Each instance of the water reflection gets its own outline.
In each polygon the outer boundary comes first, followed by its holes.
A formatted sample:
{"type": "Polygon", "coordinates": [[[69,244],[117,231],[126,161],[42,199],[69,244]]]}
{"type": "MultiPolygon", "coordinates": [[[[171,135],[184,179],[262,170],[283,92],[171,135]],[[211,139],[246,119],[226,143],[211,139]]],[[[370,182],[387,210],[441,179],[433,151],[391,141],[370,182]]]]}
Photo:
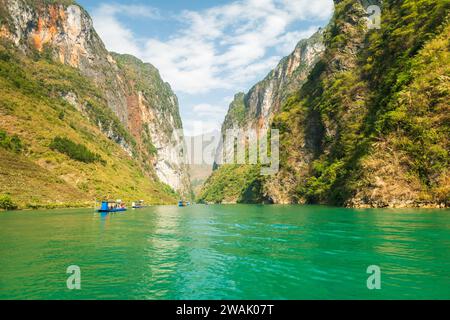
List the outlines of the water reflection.
{"type": "Polygon", "coordinates": [[[450,261],[450,211],[414,211],[358,210],[310,206],[239,206],[152,207],[120,213],[103,215],[87,210],[73,210],[25,213],[9,213],[0,215],[0,298],[93,299],[232,299],[397,298],[450,298],[449,279],[450,261]],[[73,264],[81,266],[83,291],[73,293],[65,289],[66,267],[73,264]],[[382,292],[369,292],[366,287],[366,268],[374,264],[383,268],[382,292]]]}

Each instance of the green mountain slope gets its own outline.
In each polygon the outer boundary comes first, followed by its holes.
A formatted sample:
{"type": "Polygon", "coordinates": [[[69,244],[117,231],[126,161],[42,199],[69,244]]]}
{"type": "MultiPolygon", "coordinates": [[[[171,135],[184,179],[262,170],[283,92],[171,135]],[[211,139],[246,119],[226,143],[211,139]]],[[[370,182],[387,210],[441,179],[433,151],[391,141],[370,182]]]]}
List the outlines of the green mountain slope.
{"type": "Polygon", "coordinates": [[[360,207],[450,206],[450,170],[449,71],[450,28],[449,23],[450,1],[421,0],[417,1],[382,1],[382,29],[367,29],[365,8],[368,1],[337,1],[334,15],[324,34],[326,51],[310,74],[307,82],[298,87],[298,91],[290,96],[274,119],[272,127],[281,130],[281,170],[277,175],[266,179],[261,194],[277,203],[320,203],[360,207]]]}
{"type": "MultiPolygon", "coordinates": [[[[34,185],[24,183],[25,188],[19,192],[17,188],[6,183],[0,190],[0,194],[8,194],[22,206],[35,203],[46,205],[73,205],[98,198],[144,199],[149,203],[174,203],[178,197],[191,194],[188,167],[184,165],[179,146],[183,140],[183,135],[179,134],[174,138],[174,132],[182,129],[178,100],[168,84],[162,80],[157,69],[131,56],[109,53],[95,30],[89,14],[74,1],[66,0],[0,0],[1,81],[0,104],[0,129],[7,134],[6,140],[19,138],[26,147],[18,153],[7,153],[8,158],[20,157],[20,161],[27,160],[46,171],[38,176],[51,175],[53,180],[62,181],[72,188],[73,192],[48,192],[30,201],[29,197],[34,191],[34,185]]],[[[0,175],[6,177],[15,170],[15,175],[20,177],[20,169],[3,166],[0,175]]]]}
{"type": "Polygon", "coordinates": [[[450,194],[448,181],[449,157],[448,112],[448,78],[442,75],[448,74],[448,25],[446,21],[449,10],[449,1],[383,1],[382,28],[362,32],[365,23],[356,17],[363,15],[360,6],[352,1],[343,1],[336,6],[336,13],[327,34],[327,51],[323,60],[312,73],[309,81],[275,122],[274,126],[283,128],[283,155],[290,154],[290,158],[284,157],[282,174],[294,170],[300,159],[309,158],[304,169],[295,176],[296,185],[289,195],[294,201],[354,206],[438,206],[448,203],[450,194]],[[295,131],[303,130],[305,140],[310,147],[303,148],[289,138],[295,131]],[[424,95],[424,89],[436,86],[446,89],[438,93],[431,91],[424,95]],[[431,53],[438,64],[431,65],[425,62],[431,53]],[[412,95],[416,95],[419,99],[412,99],[412,95]]]}
{"type": "Polygon", "coordinates": [[[269,203],[272,201],[263,195],[263,186],[265,179],[264,177],[260,176],[260,167],[251,165],[232,165],[228,164],[222,166],[211,175],[204,184],[199,196],[199,202],[218,203],[269,203]]]}
{"type": "Polygon", "coordinates": [[[20,207],[53,206],[70,206],[92,204],[93,200],[108,197],[114,199],[120,198],[127,201],[143,199],[150,203],[173,203],[177,198],[169,187],[161,183],[152,171],[143,171],[137,158],[130,156],[120,144],[109,138],[99,129],[99,125],[108,125],[124,143],[134,146],[136,142],[108,107],[102,92],[76,69],[55,62],[50,58],[40,54],[30,57],[22,53],[7,41],[3,41],[0,48],[0,130],[6,133],[4,140],[16,136],[23,147],[13,149],[6,144],[0,144],[0,194],[10,196],[20,207]],[[82,145],[91,153],[98,155],[101,161],[85,162],[77,160],[73,152],[49,148],[57,137],[68,139],[74,143],[82,145]],[[63,93],[69,91],[75,93],[83,108],[77,109],[63,93]]]}

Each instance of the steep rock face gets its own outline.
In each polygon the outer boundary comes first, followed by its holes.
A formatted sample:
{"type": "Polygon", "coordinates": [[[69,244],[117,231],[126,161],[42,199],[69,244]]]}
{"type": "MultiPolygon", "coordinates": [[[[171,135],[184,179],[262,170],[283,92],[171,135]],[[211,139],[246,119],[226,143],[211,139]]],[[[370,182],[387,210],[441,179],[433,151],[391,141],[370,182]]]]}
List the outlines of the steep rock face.
{"type": "MultiPolygon", "coordinates": [[[[274,115],[278,113],[287,97],[306,81],[308,75],[322,54],[325,48],[323,42],[323,30],[319,30],[310,38],[299,42],[294,50],[291,54],[280,61],[276,68],[269,73],[265,79],[257,84],[246,94],[242,93],[238,93],[231,104],[229,110],[222,127],[222,133],[225,134],[227,129],[234,129],[255,130],[264,132],[268,130],[272,122],[274,115]]],[[[225,150],[226,155],[234,151],[231,150],[225,150]]],[[[218,154],[222,152],[219,146],[218,154]]]]}
{"type": "Polygon", "coordinates": [[[441,76],[448,68],[447,51],[444,38],[448,40],[448,26],[445,22],[449,14],[450,2],[416,1],[347,1],[336,1],[335,13],[325,35],[326,52],[297,96],[293,96],[280,115],[275,118],[274,126],[282,128],[281,141],[282,163],[280,173],[265,186],[287,203],[321,203],[357,207],[420,207],[424,206],[441,207],[449,204],[449,187],[447,178],[449,167],[449,156],[448,123],[445,115],[448,108],[448,90],[438,92],[431,87],[448,88],[448,79],[441,76]],[[366,7],[372,4],[381,6],[381,28],[368,28],[366,7]],[[433,64],[426,56],[434,56],[433,64]],[[427,97],[421,94],[428,92],[427,97]]]}
{"type": "Polygon", "coordinates": [[[16,45],[24,51],[36,50],[41,53],[45,51],[58,61],[76,68],[93,80],[105,94],[108,104],[121,121],[125,123],[128,116],[127,111],[125,93],[123,89],[123,80],[117,72],[117,67],[114,60],[105,48],[103,43],[95,31],[90,17],[82,8],[75,4],[63,3],[55,0],[53,4],[46,4],[42,1],[35,1],[33,5],[23,0],[3,0],[3,5],[8,13],[8,23],[9,29],[3,27],[3,35],[13,40],[16,45]]]}
{"type": "Polygon", "coordinates": [[[179,110],[178,99],[172,91],[168,83],[163,82],[157,69],[152,65],[141,61],[133,56],[113,54],[113,56],[128,82],[127,90],[128,112],[128,125],[132,133],[147,155],[154,156],[154,167],[160,180],[178,190],[186,196],[190,196],[190,184],[187,165],[184,161],[184,147],[183,134],[176,129],[183,129],[179,110]]]}
{"type": "Polygon", "coordinates": [[[275,69],[270,72],[265,79],[257,84],[246,94],[237,94],[234,101],[230,104],[230,110],[226,117],[223,125],[223,129],[236,127],[240,128],[245,127],[268,128],[275,114],[279,112],[282,104],[289,95],[305,82],[309,73],[324,51],[323,36],[323,31],[321,29],[309,39],[300,41],[293,52],[282,60],[280,62],[275,69]]]}
{"type": "MultiPolygon", "coordinates": [[[[274,70],[269,73],[265,79],[254,86],[247,94],[243,93],[236,94],[230,106],[222,127],[222,135],[226,134],[228,129],[236,129],[254,132],[258,134],[264,134],[268,131],[272,124],[274,116],[280,112],[282,106],[290,95],[298,90],[307,79],[309,74],[321,57],[325,49],[323,41],[323,30],[321,29],[308,39],[300,41],[290,55],[281,60],[274,70]]],[[[275,194],[269,194],[263,187],[265,179],[258,176],[259,169],[246,165],[242,166],[238,165],[230,166],[226,165],[219,168],[205,183],[200,193],[200,200],[210,202],[272,202],[275,194]],[[235,177],[227,180],[226,175],[235,177]]],[[[234,152],[233,145],[226,145],[220,144],[216,153],[216,159],[219,164],[221,159],[232,159],[234,152]]],[[[237,143],[246,144],[245,140],[237,143]]],[[[216,163],[215,170],[218,167],[216,163]]]]}
{"type": "Polygon", "coordinates": [[[179,197],[165,184],[158,179],[150,163],[145,170],[146,163],[139,156],[137,144],[133,144],[133,158],[125,151],[122,145],[109,138],[100,128],[115,128],[115,133],[130,141],[135,141],[111,110],[95,84],[76,69],[37,55],[30,56],[25,54],[8,41],[0,39],[0,150],[2,161],[0,168],[0,194],[8,195],[21,208],[91,206],[95,199],[121,199],[129,203],[139,198],[150,204],[174,204],[179,197]],[[70,92],[63,97],[59,92],[70,92]]]}
{"type": "MultiPolygon", "coordinates": [[[[356,121],[355,117],[363,117],[359,104],[347,104],[346,113],[341,117],[323,117],[319,109],[308,108],[308,104],[315,102],[320,106],[322,102],[318,102],[323,88],[318,84],[326,77],[334,78],[336,74],[352,70],[357,64],[357,52],[363,47],[365,36],[367,32],[365,16],[366,16],[365,6],[370,4],[357,1],[335,1],[335,13],[324,32],[324,39],[325,49],[322,56],[311,72],[307,81],[298,87],[298,92],[291,94],[289,102],[285,104],[283,112],[276,116],[274,126],[281,129],[281,168],[279,173],[267,179],[265,186],[267,192],[275,203],[287,204],[292,203],[303,203],[308,201],[298,195],[299,186],[309,179],[311,175],[311,168],[318,157],[325,152],[324,140],[326,136],[331,140],[340,134],[342,126],[339,122],[345,118],[350,121],[356,121]],[[310,98],[303,106],[299,102],[308,97],[310,98]],[[331,41],[337,37],[338,41],[331,41]]],[[[365,96],[364,87],[360,86],[348,96],[349,100],[356,96],[362,101],[365,96]]]]}
{"type": "MultiPolygon", "coordinates": [[[[116,60],[119,56],[109,53],[94,29],[92,21],[86,11],[72,1],[49,1],[1,0],[0,3],[2,19],[1,36],[10,40],[24,52],[31,55],[36,53],[75,68],[95,83],[108,106],[125,128],[125,132],[117,129],[115,123],[100,121],[97,110],[90,105],[78,100],[76,95],[69,90],[60,93],[67,101],[91,118],[108,137],[120,145],[129,155],[139,159],[143,169],[149,173],[154,170],[160,179],[182,194],[190,194],[188,170],[183,165],[183,160],[176,145],[177,141],[171,141],[173,130],[183,129],[179,116],[177,99],[168,85],[161,86],[162,81],[156,69],[146,73],[145,65],[132,59],[122,59],[120,68],[116,60]],[[138,79],[130,80],[128,70],[135,69],[139,66],[144,68],[138,79]],[[145,90],[152,87],[163,88],[162,92],[155,90],[145,90]],[[144,88],[137,87],[136,82],[143,84],[144,88]],[[157,150],[151,148],[152,141],[157,150]],[[144,79],[147,75],[151,79],[144,79]],[[128,68],[127,63],[132,63],[128,68]]],[[[178,142],[182,142],[182,137],[177,137],[178,142]]]]}
{"type": "MultiPolygon", "coordinates": [[[[272,127],[280,129],[280,171],[274,176],[245,181],[249,187],[255,180],[264,187],[253,189],[276,203],[314,203],[356,207],[444,207],[450,205],[450,186],[448,177],[450,172],[449,107],[449,30],[450,2],[429,0],[418,1],[336,0],[334,14],[324,33],[325,50],[304,83],[297,83],[297,90],[290,94],[272,120],[272,127]],[[378,28],[370,28],[367,20],[369,4],[381,7],[381,23],[378,28]]],[[[231,169],[220,167],[206,183],[202,195],[204,201],[227,199],[227,186],[217,179],[221,173],[231,169]]],[[[239,95],[230,109],[232,115],[240,115],[246,102],[244,95],[239,95]]]]}

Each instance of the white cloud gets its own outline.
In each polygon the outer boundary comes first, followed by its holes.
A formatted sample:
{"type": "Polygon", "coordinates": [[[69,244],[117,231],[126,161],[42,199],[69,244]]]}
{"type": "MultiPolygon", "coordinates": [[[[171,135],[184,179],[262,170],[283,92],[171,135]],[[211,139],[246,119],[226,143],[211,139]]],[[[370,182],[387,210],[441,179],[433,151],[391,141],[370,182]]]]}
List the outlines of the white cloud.
{"type": "Polygon", "coordinates": [[[207,132],[211,132],[220,129],[221,124],[228,109],[229,104],[233,98],[230,100],[225,102],[221,105],[214,105],[206,103],[199,104],[192,106],[192,116],[188,117],[184,122],[184,130],[187,135],[193,136],[202,134],[207,132]]]}
{"type": "Polygon", "coordinates": [[[307,0],[281,0],[286,9],[294,15],[304,20],[311,20],[315,18],[323,20],[328,18],[332,14],[333,8],[333,2],[328,0],[313,0],[315,1],[307,0]]]}
{"type": "Polygon", "coordinates": [[[200,11],[184,11],[177,17],[184,27],[165,42],[155,38],[143,39],[136,39],[133,35],[132,31],[119,22],[116,15],[143,16],[150,18],[161,18],[160,14],[156,9],[144,6],[113,4],[102,4],[94,13],[96,28],[110,50],[122,53],[126,52],[137,56],[157,66],[165,80],[169,82],[176,91],[192,94],[206,93],[216,89],[229,89],[246,83],[253,73],[256,78],[261,72],[269,70],[274,64],[264,66],[263,63],[271,63],[290,52],[301,38],[310,36],[316,29],[289,31],[290,24],[307,20],[324,19],[331,14],[332,0],[242,0],[200,11]],[[278,56],[267,56],[269,49],[275,49],[278,56]]]}
{"type": "MultiPolygon", "coordinates": [[[[130,53],[158,67],[165,81],[169,82],[176,92],[191,95],[205,94],[217,90],[239,91],[260,79],[277,64],[280,59],[291,52],[298,41],[309,36],[317,30],[317,21],[322,21],[332,14],[333,0],[238,0],[227,4],[213,7],[199,11],[186,11],[179,13],[173,23],[181,26],[172,36],[164,40],[151,37],[144,39],[136,37],[133,32],[119,21],[118,15],[137,16],[161,20],[163,15],[153,8],[145,6],[108,4],[100,5],[94,12],[93,16],[96,29],[110,50],[122,53],[130,53]],[[304,29],[298,29],[298,25],[305,25],[304,29]]],[[[197,111],[221,114],[222,120],[228,108],[200,105],[192,108],[197,111]]],[[[224,98],[219,97],[217,102],[224,98]]]]}
{"type": "Polygon", "coordinates": [[[183,129],[185,136],[199,136],[206,133],[212,133],[210,132],[220,131],[221,126],[223,118],[219,120],[210,121],[194,120],[185,121],[183,129]]]}
{"type": "Polygon", "coordinates": [[[139,17],[156,19],[159,18],[159,12],[155,9],[150,7],[134,5],[110,4],[101,4],[95,11],[94,9],[92,16],[95,28],[109,50],[119,53],[126,53],[139,56],[143,49],[139,45],[137,40],[131,30],[123,25],[117,18],[118,13],[129,17],[139,17]]]}
{"type": "Polygon", "coordinates": [[[204,115],[212,115],[223,114],[224,110],[224,107],[220,106],[216,106],[208,104],[198,104],[200,105],[196,105],[192,108],[194,112],[201,116],[204,115]]]}
{"type": "Polygon", "coordinates": [[[148,40],[141,57],[155,65],[160,71],[165,80],[169,82],[176,91],[180,91],[191,94],[202,93],[208,92],[209,90],[227,87],[220,77],[215,76],[218,70],[219,70],[215,64],[216,57],[214,44],[192,38],[184,37],[180,37],[164,42],[154,39],[148,40]]]}

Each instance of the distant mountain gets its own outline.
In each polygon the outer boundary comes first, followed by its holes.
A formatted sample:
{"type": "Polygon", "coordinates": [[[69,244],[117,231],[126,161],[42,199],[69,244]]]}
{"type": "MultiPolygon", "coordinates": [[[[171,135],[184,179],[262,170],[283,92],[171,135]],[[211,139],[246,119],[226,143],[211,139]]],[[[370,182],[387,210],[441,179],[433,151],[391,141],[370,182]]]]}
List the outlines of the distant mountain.
{"type": "MultiPolygon", "coordinates": [[[[277,175],[269,177],[260,176],[254,167],[238,166],[220,166],[205,184],[200,196],[203,201],[224,202],[317,203],[356,207],[441,207],[450,205],[450,119],[449,90],[450,86],[449,23],[450,1],[425,0],[421,1],[367,1],[335,0],[335,12],[323,35],[324,50],[307,70],[307,80],[294,79],[286,96],[284,86],[245,95],[238,94],[223,125],[227,128],[237,123],[239,127],[275,128],[281,130],[281,169],[277,175]],[[377,4],[381,10],[381,28],[369,28],[367,7],[377,4]],[[266,99],[266,95],[283,97],[280,108],[279,100],[266,99]],[[268,101],[259,104],[251,101],[268,101]]],[[[264,81],[255,88],[266,86],[264,81]]]]}
{"type": "MultiPolygon", "coordinates": [[[[250,129],[267,130],[270,126],[275,115],[280,112],[282,105],[290,95],[296,91],[306,80],[312,69],[320,58],[325,49],[323,42],[323,30],[320,30],[306,40],[301,40],[291,54],[280,61],[276,68],[269,73],[264,80],[256,84],[247,94],[241,93],[236,94],[227,114],[222,127],[222,133],[225,134],[227,129],[237,128],[246,130],[250,129]]],[[[228,149],[224,152],[230,152],[228,149]]]]}
{"type": "MultiPolygon", "coordinates": [[[[295,92],[307,79],[311,71],[324,52],[325,48],[323,41],[323,30],[320,30],[308,39],[300,41],[292,53],[280,61],[276,68],[269,73],[264,80],[256,84],[247,94],[243,93],[236,94],[230,106],[222,127],[222,132],[224,136],[229,129],[254,130],[261,132],[267,131],[270,127],[276,114],[280,112],[282,106],[290,95],[295,92]]],[[[261,184],[258,174],[259,169],[249,166],[234,166],[224,165],[207,181],[199,196],[201,201],[220,202],[245,202],[250,201],[247,195],[252,194],[250,198],[252,202],[271,201],[263,195],[255,195],[247,190],[261,184]],[[218,182],[222,187],[218,187],[214,181],[218,182]]],[[[234,150],[220,145],[217,151],[216,157],[233,155],[234,150]]],[[[241,141],[238,143],[246,143],[241,141]]]]}
{"type": "Polygon", "coordinates": [[[183,141],[183,137],[173,135],[174,131],[182,128],[177,98],[168,84],[162,80],[157,69],[131,56],[109,53],[93,27],[92,21],[87,12],[73,1],[52,1],[0,0],[0,81],[2,89],[0,95],[0,129],[6,140],[17,137],[25,147],[20,152],[12,152],[5,147],[0,148],[3,157],[11,163],[24,163],[24,168],[2,164],[0,172],[2,183],[0,194],[8,195],[24,206],[36,204],[71,204],[104,197],[133,199],[138,198],[154,203],[167,203],[175,201],[179,197],[175,192],[185,195],[191,194],[188,169],[184,162],[177,142],[183,141]],[[73,153],[87,150],[105,161],[82,162],[73,153]],[[55,148],[55,138],[64,138],[64,147],[55,148]],[[16,181],[8,181],[12,175],[16,181]]]}

